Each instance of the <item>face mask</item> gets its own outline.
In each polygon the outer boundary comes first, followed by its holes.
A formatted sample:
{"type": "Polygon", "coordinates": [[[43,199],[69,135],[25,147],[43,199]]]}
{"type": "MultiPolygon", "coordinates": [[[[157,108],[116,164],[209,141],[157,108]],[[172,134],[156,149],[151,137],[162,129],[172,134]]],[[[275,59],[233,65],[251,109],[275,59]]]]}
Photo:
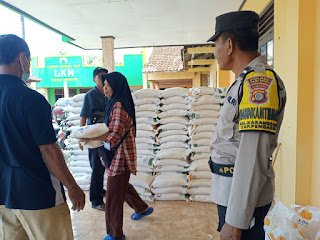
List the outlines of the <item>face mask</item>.
{"type": "MultiPolygon", "coordinates": [[[[20,63],[23,71],[21,80],[24,82],[25,82],[29,79],[30,75],[30,73],[26,73],[21,62],[21,55],[19,61],[20,59],[20,63]]],[[[27,58],[25,57],[27,61],[28,62],[27,58]]]]}

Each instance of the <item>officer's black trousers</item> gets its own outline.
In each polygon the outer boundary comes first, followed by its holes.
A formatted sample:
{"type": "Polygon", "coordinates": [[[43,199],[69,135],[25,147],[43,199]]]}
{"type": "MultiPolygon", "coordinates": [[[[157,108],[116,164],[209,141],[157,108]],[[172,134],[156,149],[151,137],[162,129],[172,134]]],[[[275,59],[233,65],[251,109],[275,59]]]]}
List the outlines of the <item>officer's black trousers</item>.
{"type": "MultiPolygon", "coordinates": [[[[252,228],[247,230],[243,230],[241,240],[264,240],[265,238],[265,233],[263,228],[264,224],[264,219],[268,212],[270,207],[271,207],[271,203],[265,206],[256,208],[254,212],[255,224],[252,228]]],[[[219,222],[218,231],[220,232],[222,228],[225,223],[225,219],[227,207],[223,206],[217,205],[219,218],[219,222]]]]}
{"type": "Polygon", "coordinates": [[[102,164],[97,149],[89,149],[89,159],[92,170],[91,178],[89,196],[90,194],[90,201],[92,202],[92,206],[97,206],[103,203],[103,197],[105,194],[105,190],[103,189],[103,185],[105,168],[102,164]]]}

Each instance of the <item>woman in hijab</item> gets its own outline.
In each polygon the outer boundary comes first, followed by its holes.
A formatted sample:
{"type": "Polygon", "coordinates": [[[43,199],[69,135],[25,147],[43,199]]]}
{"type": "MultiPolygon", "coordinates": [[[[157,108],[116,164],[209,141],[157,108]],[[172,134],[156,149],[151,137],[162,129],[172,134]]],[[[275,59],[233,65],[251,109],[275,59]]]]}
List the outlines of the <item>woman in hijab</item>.
{"type": "Polygon", "coordinates": [[[136,146],[135,141],[136,129],[135,110],[133,100],[127,80],[120,72],[114,72],[102,75],[102,80],[104,87],[104,93],[109,99],[106,109],[105,116],[105,123],[109,128],[109,132],[104,135],[97,138],[94,140],[101,140],[105,142],[105,148],[109,149],[114,149],[120,143],[119,147],[115,152],[110,165],[106,170],[108,177],[106,195],[106,209],[105,213],[106,225],[108,236],[103,240],[114,240],[125,239],[123,232],[123,205],[125,200],[132,209],[136,211],[131,217],[132,220],[138,220],[145,216],[149,215],[153,212],[153,208],[148,206],[139,196],[135,189],[129,182],[130,174],[136,174],[136,146]],[[124,139],[122,143],[120,141],[124,139]]]}

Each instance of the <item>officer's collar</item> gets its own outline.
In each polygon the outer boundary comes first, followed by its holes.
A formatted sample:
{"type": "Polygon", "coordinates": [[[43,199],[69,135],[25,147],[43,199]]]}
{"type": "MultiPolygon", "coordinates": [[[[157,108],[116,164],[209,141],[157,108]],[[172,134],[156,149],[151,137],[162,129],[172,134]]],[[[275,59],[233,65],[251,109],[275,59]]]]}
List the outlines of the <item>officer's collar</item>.
{"type": "Polygon", "coordinates": [[[248,72],[252,70],[258,63],[266,63],[265,56],[261,55],[262,56],[259,56],[252,60],[241,73],[238,78],[239,80],[243,79],[243,78],[247,73],[248,72]]]}

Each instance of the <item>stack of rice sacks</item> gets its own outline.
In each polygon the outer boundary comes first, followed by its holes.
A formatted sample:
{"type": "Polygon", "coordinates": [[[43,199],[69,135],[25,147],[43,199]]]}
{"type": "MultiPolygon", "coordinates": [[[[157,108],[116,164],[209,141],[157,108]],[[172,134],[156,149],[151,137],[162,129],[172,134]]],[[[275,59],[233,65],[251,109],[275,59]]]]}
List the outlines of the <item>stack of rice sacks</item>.
{"type": "MultiPolygon", "coordinates": [[[[64,152],[65,156],[67,156],[66,160],[70,171],[75,179],[78,185],[84,190],[89,190],[91,177],[91,171],[88,155],[88,150],[84,149],[83,152],[79,147],[78,140],[69,136],[65,141],[66,146],[66,150],[64,152]]],[[[80,126],[80,115],[82,108],[84,98],[85,94],[79,94],[72,97],[70,105],[67,110],[69,114],[66,121],[72,126],[67,130],[71,131],[80,126]]]]}
{"type": "Polygon", "coordinates": [[[210,196],[211,190],[211,172],[208,163],[210,155],[210,144],[212,136],[219,118],[219,112],[223,103],[223,100],[225,96],[225,89],[204,87],[194,89],[190,89],[189,97],[191,102],[190,105],[190,112],[191,110],[188,132],[190,137],[189,146],[191,152],[190,159],[191,164],[188,179],[188,193],[191,201],[211,202],[210,196]]]}
{"type": "Polygon", "coordinates": [[[136,118],[137,129],[136,136],[137,162],[137,176],[133,176],[130,181],[140,195],[142,199],[149,201],[153,201],[153,196],[150,190],[151,184],[154,178],[153,173],[153,162],[155,158],[158,149],[155,143],[155,139],[156,129],[158,121],[157,119],[156,108],[160,102],[159,96],[160,92],[159,90],[149,89],[142,89],[133,93],[132,96],[135,104],[136,118]]]}
{"type": "Polygon", "coordinates": [[[160,103],[158,107],[158,112],[159,124],[157,130],[156,142],[159,146],[159,151],[157,152],[156,159],[154,162],[154,170],[156,174],[156,177],[152,185],[152,191],[155,195],[155,200],[186,200],[188,197],[186,188],[187,184],[186,174],[188,170],[189,164],[187,160],[189,154],[187,141],[189,140],[187,133],[189,109],[188,89],[182,88],[170,88],[161,92],[160,97],[160,103]]]}

